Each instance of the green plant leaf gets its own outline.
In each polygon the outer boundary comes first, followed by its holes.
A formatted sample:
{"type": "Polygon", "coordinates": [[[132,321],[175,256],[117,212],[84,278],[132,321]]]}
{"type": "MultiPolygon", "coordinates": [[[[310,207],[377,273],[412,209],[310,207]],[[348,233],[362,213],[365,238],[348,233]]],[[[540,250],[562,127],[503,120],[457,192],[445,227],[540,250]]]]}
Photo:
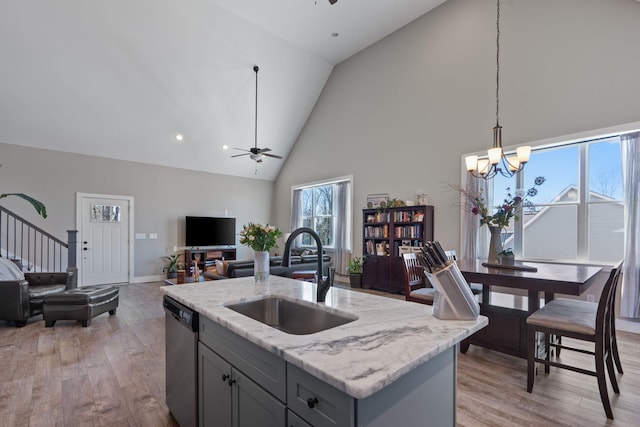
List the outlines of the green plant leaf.
{"type": "Polygon", "coordinates": [[[16,196],[21,198],[27,201],[33,205],[38,214],[45,218],[47,217],[46,209],[45,205],[41,202],[23,193],[6,193],[0,195],[0,199],[10,196],[16,196]]]}

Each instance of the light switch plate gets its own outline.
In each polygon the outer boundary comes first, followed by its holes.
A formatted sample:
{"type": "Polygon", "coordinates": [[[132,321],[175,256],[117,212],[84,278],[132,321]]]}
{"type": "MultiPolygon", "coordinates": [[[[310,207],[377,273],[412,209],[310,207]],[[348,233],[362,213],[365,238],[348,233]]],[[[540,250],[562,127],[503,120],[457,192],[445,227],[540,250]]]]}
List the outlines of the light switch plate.
{"type": "Polygon", "coordinates": [[[158,234],[156,233],[149,233],[149,239],[156,239],[158,238],[158,234]]]}
{"type": "Polygon", "coordinates": [[[135,235],[135,239],[138,240],[142,240],[147,238],[146,233],[136,233],[135,235]]]}

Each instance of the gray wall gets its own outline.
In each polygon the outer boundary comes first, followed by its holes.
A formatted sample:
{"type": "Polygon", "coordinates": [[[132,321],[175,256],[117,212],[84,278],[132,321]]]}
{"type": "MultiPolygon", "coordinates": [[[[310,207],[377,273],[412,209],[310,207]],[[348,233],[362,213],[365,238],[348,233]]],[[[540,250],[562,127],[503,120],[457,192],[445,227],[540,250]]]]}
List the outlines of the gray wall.
{"type": "MultiPolygon", "coordinates": [[[[0,192],[23,192],[45,203],[48,213],[48,219],[39,218],[29,204],[17,198],[4,198],[0,203],[66,242],[66,230],[76,228],[76,193],[94,193],[134,197],[135,214],[134,219],[135,233],[158,233],[158,240],[134,240],[134,281],[149,279],[161,275],[164,264],[161,257],[173,253],[174,246],[184,246],[184,215],[209,216],[224,216],[226,209],[230,217],[236,217],[237,232],[249,221],[265,223],[271,219],[273,192],[273,183],[269,181],[240,178],[130,162],[4,144],[0,144],[0,192]]],[[[252,258],[252,251],[238,244],[238,258],[252,258]]]]}
{"type": "MultiPolygon", "coordinates": [[[[458,248],[460,215],[455,203],[458,194],[448,191],[447,183],[460,183],[462,154],[486,149],[492,144],[492,128],[495,123],[495,0],[450,0],[436,9],[336,67],[276,182],[276,224],[288,228],[290,213],[290,187],[295,184],[354,174],[354,243],[356,253],[361,254],[361,212],[368,193],[389,193],[391,197],[414,200],[417,189],[425,189],[435,207],[435,236],[446,248],[458,248]]],[[[501,21],[501,69],[500,118],[505,146],[638,121],[640,108],[640,2],[628,0],[507,0],[502,2],[501,21]]]]}

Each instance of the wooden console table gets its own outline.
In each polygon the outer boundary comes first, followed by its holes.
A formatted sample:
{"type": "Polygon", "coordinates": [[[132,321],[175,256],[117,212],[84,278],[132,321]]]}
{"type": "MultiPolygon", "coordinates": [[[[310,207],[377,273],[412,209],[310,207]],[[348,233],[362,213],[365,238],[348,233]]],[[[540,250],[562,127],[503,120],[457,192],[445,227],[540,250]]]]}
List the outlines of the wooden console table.
{"type": "Polygon", "coordinates": [[[607,279],[600,275],[601,267],[573,264],[560,264],[529,262],[523,264],[537,268],[536,272],[484,267],[481,260],[458,260],[457,264],[466,280],[471,283],[479,283],[483,285],[481,313],[489,318],[489,325],[472,336],[460,349],[464,352],[472,344],[524,358],[527,358],[527,336],[526,317],[540,308],[540,293],[544,292],[545,302],[552,300],[555,294],[580,295],[595,283],[607,279]],[[491,304],[491,285],[526,290],[528,294],[528,307],[526,311],[491,304]]]}
{"type": "Polygon", "coordinates": [[[194,271],[190,268],[192,261],[196,261],[199,269],[204,273],[208,267],[214,266],[216,260],[236,260],[236,247],[226,247],[228,248],[208,249],[189,249],[185,250],[184,260],[189,264],[186,270],[188,276],[192,276],[194,271]]]}

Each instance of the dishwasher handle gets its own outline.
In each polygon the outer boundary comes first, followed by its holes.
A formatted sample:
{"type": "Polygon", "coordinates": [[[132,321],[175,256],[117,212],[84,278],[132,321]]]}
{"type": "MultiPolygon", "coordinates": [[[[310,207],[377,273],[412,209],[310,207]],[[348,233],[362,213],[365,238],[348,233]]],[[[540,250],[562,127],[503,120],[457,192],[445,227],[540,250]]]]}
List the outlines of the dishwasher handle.
{"type": "Polygon", "coordinates": [[[164,295],[163,302],[164,311],[193,332],[198,332],[199,324],[198,319],[199,321],[198,313],[174,300],[164,295]]]}

